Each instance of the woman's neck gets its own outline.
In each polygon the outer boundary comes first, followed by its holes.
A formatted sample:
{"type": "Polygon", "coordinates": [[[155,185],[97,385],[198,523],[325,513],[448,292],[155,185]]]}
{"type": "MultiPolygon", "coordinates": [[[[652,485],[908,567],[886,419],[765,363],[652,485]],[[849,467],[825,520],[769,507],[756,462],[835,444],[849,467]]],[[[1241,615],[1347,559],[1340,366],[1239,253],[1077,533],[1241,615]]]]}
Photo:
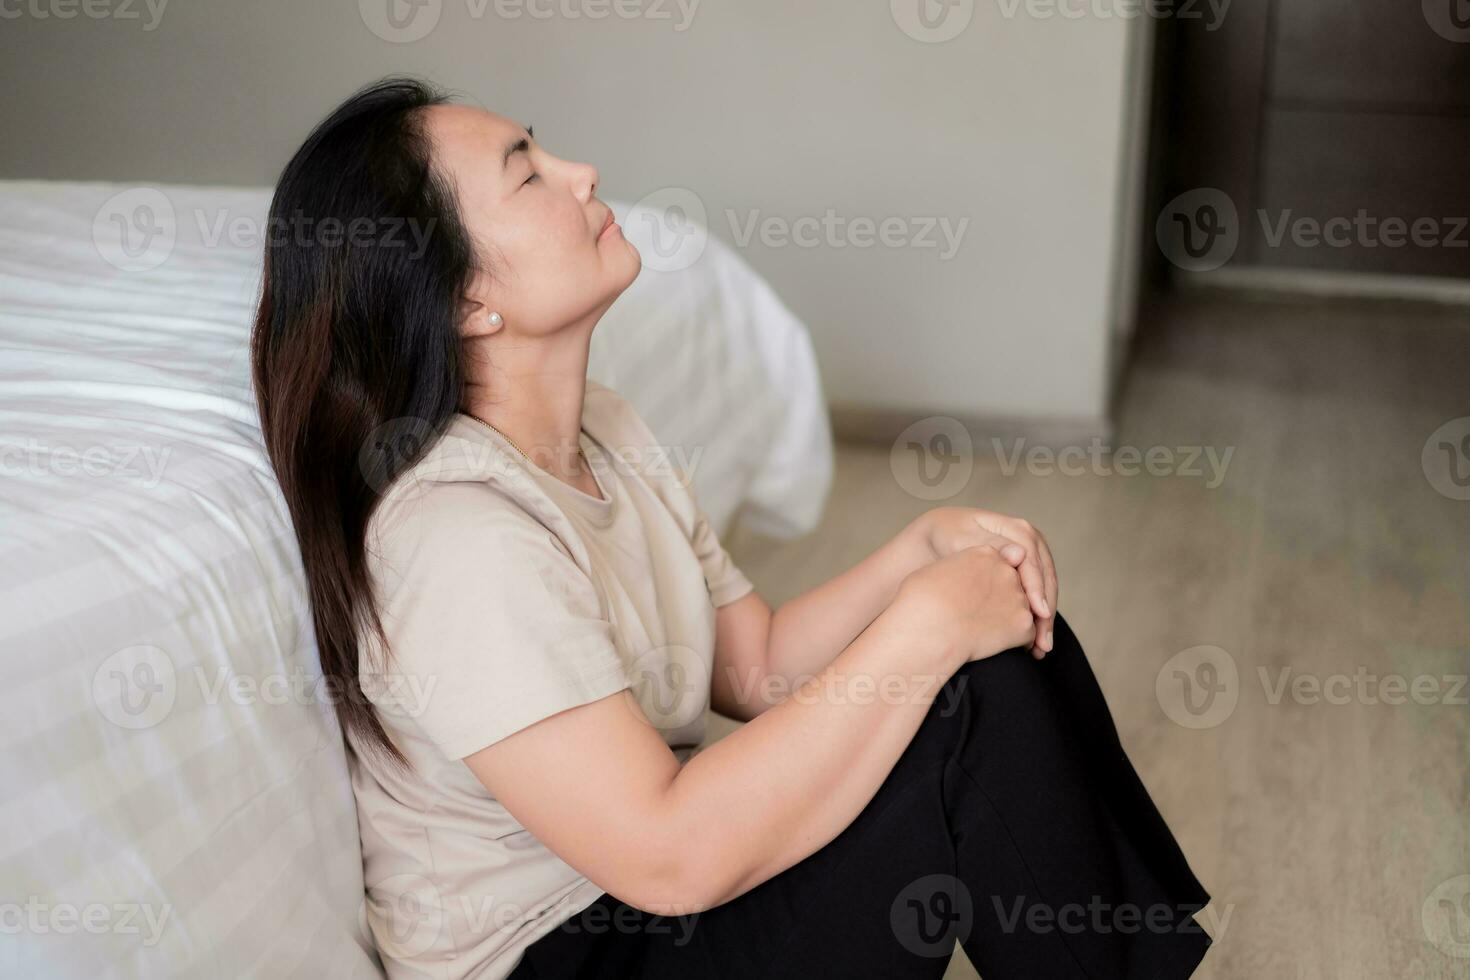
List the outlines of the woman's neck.
{"type": "Polygon", "coordinates": [[[563,345],[560,356],[531,344],[498,345],[487,351],[482,343],[479,356],[470,356],[471,376],[466,386],[463,409],[496,428],[541,469],[580,488],[591,474],[579,450],[587,371],[587,345],[585,341],[580,345],[563,345]]]}

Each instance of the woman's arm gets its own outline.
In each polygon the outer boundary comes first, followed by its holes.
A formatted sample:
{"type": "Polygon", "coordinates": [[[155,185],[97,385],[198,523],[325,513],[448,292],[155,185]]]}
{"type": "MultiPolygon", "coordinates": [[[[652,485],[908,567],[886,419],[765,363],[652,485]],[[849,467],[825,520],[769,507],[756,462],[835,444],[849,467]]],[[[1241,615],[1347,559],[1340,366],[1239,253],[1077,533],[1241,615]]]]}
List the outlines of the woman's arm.
{"type": "Polygon", "coordinates": [[[795,690],[799,683],[829,665],[888,606],[904,577],[935,559],[917,520],[848,570],[787,602],[774,611],[755,592],[717,609],[717,638],[711,687],[711,707],[721,714],[744,722],[753,719],[795,690]]]}
{"type": "Polygon", "coordinates": [[[964,550],[915,572],[888,607],[837,657],[793,695],[680,765],[628,690],[548,717],[463,759],[475,776],[533,835],[583,875],[630,905],[658,914],[688,914],[725,902],[796,863],[831,841],[869,802],[914,735],[943,683],[966,661],[1031,642],[1035,628],[1017,572],[990,547],[964,550]]]}
{"type": "Polygon", "coordinates": [[[775,612],[755,592],[717,610],[717,639],[711,686],[711,707],[720,714],[746,722],[757,716],[823,668],[887,607],[902,580],[915,570],[965,547],[991,546],[1018,569],[1038,620],[1038,631],[1049,635],[1056,585],[1049,551],[1042,536],[1024,521],[970,508],[944,507],[925,512],[857,564],[837,576],[781,605],[775,612]]]}

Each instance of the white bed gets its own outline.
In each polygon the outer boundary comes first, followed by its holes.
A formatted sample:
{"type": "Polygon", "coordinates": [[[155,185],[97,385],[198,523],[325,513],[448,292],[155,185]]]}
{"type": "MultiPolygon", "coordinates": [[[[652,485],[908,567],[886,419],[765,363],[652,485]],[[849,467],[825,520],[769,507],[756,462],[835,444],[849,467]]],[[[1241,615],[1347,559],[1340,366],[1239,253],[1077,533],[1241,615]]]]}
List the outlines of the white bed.
{"type": "MultiPolygon", "coordinates": [[[[0,507],[0,652],[8,680],[0,691],[0,896],[6,935],[0,941],[0,977],[378,977],[380,969],[361,923],[362,882],[355,814],[338,727],[321,688],[299,564],[283,503],[263,454],[249,386],[247,346],[268,190],[37,182],[0,182],[0,456],[5,490],[0,507]]],[[[735,520],[768,535],[792,537],[815,527],[832,481],[832,450],[820,383],[806,329],[737,254],[712,237],[694,266],[676,273],[647,268],[596,329],[589,374],[627,396],[665,443],[689,454],[698,498],[722,534],[735,520]]],[[[626,203],[611,201],[631,240],[649,255],[626,203]]]]}

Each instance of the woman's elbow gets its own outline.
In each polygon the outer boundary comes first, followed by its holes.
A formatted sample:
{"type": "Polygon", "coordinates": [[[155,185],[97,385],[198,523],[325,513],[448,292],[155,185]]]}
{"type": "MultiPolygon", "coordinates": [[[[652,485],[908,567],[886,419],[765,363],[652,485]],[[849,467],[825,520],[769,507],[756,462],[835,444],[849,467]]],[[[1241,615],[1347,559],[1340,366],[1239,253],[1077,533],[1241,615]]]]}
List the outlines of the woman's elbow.
{"type": "Polygon", "coordinates": [[[615,896],[625,903],[646,913],[664,916],[683,916],[702,912],[728,901],[732,876],[726,867],[724,856],[708,854],[690,855],[684,853],[663,862],[649,862],[635,881],[629,883],[625,893],[615,892],[615,896]]]}

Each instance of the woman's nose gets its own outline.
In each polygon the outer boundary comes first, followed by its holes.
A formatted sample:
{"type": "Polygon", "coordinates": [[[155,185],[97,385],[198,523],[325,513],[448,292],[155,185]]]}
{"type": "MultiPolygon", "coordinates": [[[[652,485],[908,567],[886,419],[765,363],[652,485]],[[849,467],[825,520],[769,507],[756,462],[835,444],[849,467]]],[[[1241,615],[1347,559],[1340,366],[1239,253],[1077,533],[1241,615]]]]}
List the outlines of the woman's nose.
{"type": "Polygon", "coordinates": [[[584,199],[590,199],[595,192],[600,176],[595,166],[589,163],[577,164],[578,170],[576,181],[578,189],[584,199]]]}

